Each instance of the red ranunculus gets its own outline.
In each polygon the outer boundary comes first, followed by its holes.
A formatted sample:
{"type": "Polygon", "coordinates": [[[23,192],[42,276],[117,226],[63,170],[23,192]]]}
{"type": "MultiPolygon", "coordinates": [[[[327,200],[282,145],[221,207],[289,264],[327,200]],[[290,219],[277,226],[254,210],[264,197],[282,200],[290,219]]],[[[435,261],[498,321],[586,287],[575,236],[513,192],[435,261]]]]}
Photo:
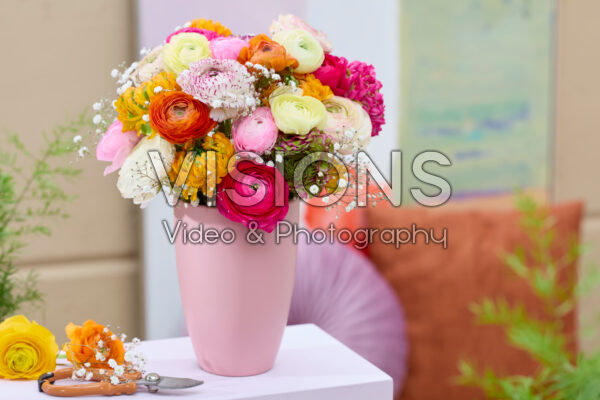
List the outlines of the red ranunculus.
{"type": "Polygon", "coordinates": [[[289,192],[289,186],[279,171],[272,167],[247,160],[242,160],[237,165],[235,171],[223,178],[217,189],[217,208],[222,215],[235,222],[240,222],[248,228],[253,220],[257,225],[255,227],[271,233],[278,222],[284,219],[288,212],[289,206],[288,200],[289,192]],[[282,205],[276,205],[276,199],[282,200],[282,205]],[[276,187],[276,178],[281,185],[276,187]]]}

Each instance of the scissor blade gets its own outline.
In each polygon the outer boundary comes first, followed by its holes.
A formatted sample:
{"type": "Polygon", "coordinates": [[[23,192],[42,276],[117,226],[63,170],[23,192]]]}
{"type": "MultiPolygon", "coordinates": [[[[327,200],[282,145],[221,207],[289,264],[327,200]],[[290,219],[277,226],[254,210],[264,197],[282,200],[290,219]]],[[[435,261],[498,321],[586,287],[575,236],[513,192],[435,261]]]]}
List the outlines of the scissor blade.
{"type": "Polygon", "coordinates": [[[198,386],[204,383],[203,381],[196,380],[188,378],[180,378],[161,376],[157,386],[163,389],[183,389],[198,386]]]}

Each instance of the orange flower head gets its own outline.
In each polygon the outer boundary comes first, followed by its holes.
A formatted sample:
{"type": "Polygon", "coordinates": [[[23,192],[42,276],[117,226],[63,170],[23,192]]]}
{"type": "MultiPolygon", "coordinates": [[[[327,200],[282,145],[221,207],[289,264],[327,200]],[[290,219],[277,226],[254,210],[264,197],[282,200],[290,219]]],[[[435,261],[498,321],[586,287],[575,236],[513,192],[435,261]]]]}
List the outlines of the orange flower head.
{"type": "Polygon", "coordinates": [[[66,326],[65,330],[70,343],[65,346],[65,350],[68,360],[75,365],[83,364],[88,362],[95,368],[111,368],[108,364],[108,359],[113,359],[120,365],[124,363],[124,358],[125,350],[122,342],[119,338],[112,339],[113,333],[104,326],[99,324],[92,320],[86,320],[81,327],[71,323],[66,326]],[[95,358],[97,353],[103,354],[99,359],[95,358]]]}
{"type": "Polygon", "coordinates": [[[200,19],[196,19],[192,21],[190,27],[199,29],[203,29],[215,32],[220,35],[225,36],[230,36],[232,33],[230,29],[224,26],[219,22],[205,19],[201,17],[200,19]]]}
{"type": "Polygon", "coordinates": [[[330,87],[321,83],[321,81],[312,74],[308,74],[301,76],[295,76],[298,80],[304,96],[311,96],[321,101],[331,97],[334,95],[330,87]]]}
{"type": "Polygon", "coordinates": [[[157,132],[165,139],[171,143],[176,144],[182,144],[190,140],[202,137],[211,131],[218,124],[209,117],[210,109],[207,105],[195,99],[191,96],[181,91],[162,92],[155,97],[151,103],[149,111],[150,120],[150,124],[153,130],[157,132]]]}
{"type": "Polygon", "coordinates": [[[294,68],[298,67],[299,64],[297,60],[291,56],[287,54],[285,48],[278,43],[273,41],[266,34],[260,34],[249,40],[248,47],[242,48],[238,57],[238,62],[244,64],[249,61],[254,64],[260,64],[267,68],[277,71],[281,71],[289,67],[294,68]]]}

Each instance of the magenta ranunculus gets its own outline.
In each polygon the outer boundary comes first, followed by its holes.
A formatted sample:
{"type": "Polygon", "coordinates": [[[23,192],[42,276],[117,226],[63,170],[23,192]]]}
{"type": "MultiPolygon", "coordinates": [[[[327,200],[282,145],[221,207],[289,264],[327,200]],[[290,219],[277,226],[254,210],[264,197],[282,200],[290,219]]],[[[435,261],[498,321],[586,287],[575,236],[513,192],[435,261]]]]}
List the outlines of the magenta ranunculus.
{"type": "Polygon", "coordinates": [[[169,43],[172,37],[181,33],[189,32],[201,34],[205,36],[208,41],[212,40],[220,36],[220,35],[215,32],[203,29],[195,28],[191,27],[187,27],[178,30],[169,35],[166,39],[166,43],[169,43]]]}
{"type": "Polygon", "coordinates": [[[251,115],[239,118],[234,124],[232,128],[232,142],[236,151],[240,152],[245,151],[253,152],[259,154],[263,154],[267,151],[271,150],[277,140],[278,130],[269,107],[259,107],[253,111],[251,115]]]}
{"type": "Polygon", "coordinates": [[[323,64],[317,70],[313,72],[314,76],[320,80],[324,84],[331,88],[335,95],[340,96],[344,96],[349,89],[348,72],[348,61],[344,58],[326,54],[323,64]]]}
{"type": "Polygon", "coordinates": [[[96,156],[99,161],[107,161],[113,163],[104,170],[105,176],[121,168],[125,160],[139,141],[140,139],[135,131],[122,132],[123,126],[119,120],[115,120],[109,127],[97,145],[96,156]]]}
{"type": "Polygon", "coordinates": [[[261,229],[267,232],[272,232],[279,221],[283,220],[287,215],[289,207],[289,186],[279,171],[272,167],[247,160],[241,160],[231,173],[223,178],[217,189],[217,208],[222,215],[232,221],[241,223],[250,228],[253,221],[257,225],[252,227],[261,229]]]}
{"type": "Polygon", "coordinates": [[[381,126],[385,123],[385,107],[382,92],[381,94],[382,83],[376,77],[374,66],[358,61],[354,61],[348,65],[349,77],[348,76],[349,85],[349,89],[343,96],[361,103],[370,116],[373,129],[371,136],[377,136],[381,130],[381,126]]]}
{"type": "Polygon", "coordinates": [[[233,36],[227,37],[218,37],[210,41],[210,48],[213,58],[218,59],[228,59],[237,60],[239,54],[242,48],[248,46],[247,41],[241,39],[233,36]]]}

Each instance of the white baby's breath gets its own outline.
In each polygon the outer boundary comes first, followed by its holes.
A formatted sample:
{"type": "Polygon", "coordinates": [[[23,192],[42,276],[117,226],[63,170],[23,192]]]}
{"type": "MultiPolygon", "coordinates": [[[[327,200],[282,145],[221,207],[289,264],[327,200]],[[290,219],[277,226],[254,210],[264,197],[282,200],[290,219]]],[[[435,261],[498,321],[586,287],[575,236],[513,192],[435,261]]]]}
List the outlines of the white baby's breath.
{"type": "Polygon", "coordinates": [[[116,365],[118,366],[114,367],[114,375],[119,377],[123,376],[124,372],[124,366],[122,365],[116,365]]]}

